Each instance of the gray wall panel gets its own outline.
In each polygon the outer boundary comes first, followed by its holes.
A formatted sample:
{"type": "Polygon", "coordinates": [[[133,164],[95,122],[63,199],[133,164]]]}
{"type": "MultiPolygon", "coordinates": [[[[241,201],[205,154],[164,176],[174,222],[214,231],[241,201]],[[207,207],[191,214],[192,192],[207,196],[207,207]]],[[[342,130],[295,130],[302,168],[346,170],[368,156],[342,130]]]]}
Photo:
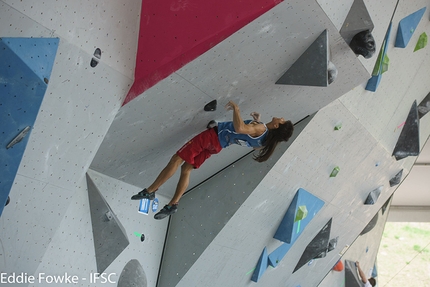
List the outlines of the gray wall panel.
{"type": "Polygon", "coordinates": [[[313,117],[309,117],[296,125],[294,134],[289,142],[280,144],[271,158],[267,162],[258,163],[253,160],[251,154],[245,157],[190,191],[181,199],[177,213],[171,217],[161,269],[158,286],[175,286],[218,234],[255,188],[271,169],[276,162],[310,121],[313,117]]]}

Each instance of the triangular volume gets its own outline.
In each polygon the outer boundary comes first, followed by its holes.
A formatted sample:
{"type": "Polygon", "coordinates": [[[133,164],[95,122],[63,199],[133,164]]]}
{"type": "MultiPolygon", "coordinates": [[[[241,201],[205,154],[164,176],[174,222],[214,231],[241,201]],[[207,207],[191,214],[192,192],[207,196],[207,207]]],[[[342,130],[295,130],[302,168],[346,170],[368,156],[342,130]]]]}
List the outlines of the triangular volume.
{"type": "Polygon", "coordinates": [[[275,84],[291,85],[314,86],[319,86],[328,87],[328,76],[327,76],[329,57],[329,50],[327,30],[324,30],[312,44],[275,84]]]}
{"type": "Polygon", "coordinates": [[[375,92],[377,88],[378,87],[382,77],[382,74],[379,74],[375,76],[370,77],[372,78],[370,79],[369,79],[366,85],[365,90],[375,92]]]}
{"type": "Polygon", "coordinates": [[[377,200],[378,199],[383,188],[383,186],[382,186],[370,192],[367,198],[366,199],[364,204],[367,205],[373,205],[377,200]]]}
{"type": "Polygon", "coordinates": [[[267,248],[265,247],[260,257],[251,279],[252,281],[257,282],[259,280],[266,270],[268,266],[268,257],[267,248]]]}
{"type": "Polygon", "coordinates": [[[420,119],[426,114],[430,111],[430,93],[428,93],[426,97],[422,100],[418,107],[418,114],[420,119]]]}
{"type": "Polygon", "coordinates": [[[380,51],[374,68],[372,72],[372,77],[368,82],[365,89],[369,91],[375,92],[381,80],[383,70],[384,60],[386,56],[387,52],[388,45],[391,33],[392,23],[390,23],[388,28],[380,51]]]}
{"type": "Polygon", "coordinates": [[[399,23],[395,44],[395,47],[404,48],[407,46],[420,21],[426,9],[426,7],[424,7],[417,11],[402,19],[399,23]]]}
{"type": "Polygon", "coordinates": [[[417,156],[420,150],[419,141],[419,125],[418,110],[416,101],[415,100],[411,108],[404,126],[394,149],[393,154],[397,160],[405,158],[409,156],[417,156]]]}
{"type": "Polygon", "coordinates": [[[25,50],[24,47],[28,47],[27,43],[33,43],[44,40],[35,38],[0,38],[0,80],[1,84],[0,91],[0,111],[1,119],[0,132],[1,136],[0,141],[3,148],[0,158],[0,164],[3,168],[0,177],[0,216],[4,208],[4,204],[7,200],[23,155],[30,136],[31,131],[38,113],[47,88],[46,81],[34,72],[31,68],[38,62],[47,72],[44,76],[48,78],[55,58],[55,52],[49,57],[40,62],[40,51],[37,49],[29,49],[25,50]],[[20,46],[15,42],[20,42],[20,46]],[[8,149],[7,153],[4,151],[8,149]]]}
{"type": "Polygon", "coordinates": [[[292,245],[290,244],[284,243],[276,249],[271,253],[269,254],[268,261],[269,265],[273,267],[276,267],[288,252],[290,249],[292,245]]]}
{"type": "Polygon", "coordinates": [[[87,180],[88,194],[90,206],[91,218],[94,243],[97,267],[97,271],[101,273],[108,267],[125,248],[130,244],[124,228],[89,176],[88,173],[86,177],[87,180]]]}
{"type": "Polygon", "coordinates": [[[45,83],[49,80],[56,55],[59,42],[59,38],[1,38],[0,40],[6,45],[45,83]]]}
{"type": "Polygon", "coordinates": [[[341,35],[348,44],[352,41],[351,40],[357,33],[368,30],[371,32],[374,27],[373,23],[363,0],[354,0],[354,1],[340,31],[341,35]]]}
{"type": "Polygon", "coordinates": [[[313,239],[308,245],[304,251],[293,272],[293,273],[299,269],[308,262],[326,252],[327,252],[329,243],[332,219],[330,219],[326,224],[313,239]]]}
{"type": "Polygon", "coordinates": [[[359,277],[357,271],[356,263],[352,261],[346,260],[345,261],[345,287],[359,287],[363,286],[359,277]]]}
{"type": "Polygon", "coordinates": [[[367,233],[373,229],[376,225],[378,221],[379,217],[379,213],[380,212],[376,213],[374,217],[373,217],[362,231],[360,234],[361,235],[363,235],[367,233]]]}
{"type": "Polygon", "coordinates": [[[390,187],[392,187],[399,184],[401,181],[403,170],[404,169],[400,170],[391,180],[390,178],[389,184],[390,182],[390,187]]]}
{"type": "Polygon", "coordinates": [[[381,208],[382,214],[383,216],[390,203],[392,198],[392,194],[389,199],[385,202],[383,206],[381,208]]]}
{"type": "Polygon", "coordinates": [[[276,232],[275,233],[274,238],[279,240],[283,242],[293,244],[300,235],[304,229],[323,206],[324,202],[304,189],[300,188],[296,193],[281,222],[276,232]],[[301,214],[305,208],[307,212],[306,217],[301,214]],[[295,220],[299,218],[303,219],[295,220]]]}
{"type": "Polygon", "coordinates": [[[138,260],[134,259],[132,259],[127,263],[123,269],[119,278],[117,287],[128,287],[132,286],[147,287],[147,278],[142,266],[141,265],[138,260]]]}

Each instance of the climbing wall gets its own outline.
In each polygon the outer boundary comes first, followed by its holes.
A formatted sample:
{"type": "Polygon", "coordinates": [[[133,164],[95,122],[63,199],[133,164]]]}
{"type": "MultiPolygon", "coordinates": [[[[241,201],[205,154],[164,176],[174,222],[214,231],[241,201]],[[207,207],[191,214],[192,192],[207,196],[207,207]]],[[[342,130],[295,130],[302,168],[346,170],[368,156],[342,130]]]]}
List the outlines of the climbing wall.
{"type": "MultiPolygon", "coordinates": [[[[91,161],[106,132],[132,83],[137,39],[135,25],[139,18],[140,1],[92,3],[85,1],[62,3],[55,1],[33,2],[0,1],[0,38],[41,39],[58,39],[58,48],[54,54],[51,73],[42,77],[42,83],[47,87],[34,114],[25,108],[31,101],[26,100],[21,92],[17,94],[23,104],[15,108],[34,116],[31,133],[21,142],[8,150],[16,150],[22,144],[27,143],[21,162],[10,190],[10,202],[3,210],[0,221],[1,257],[0,270],[9,274],[16,272],[37,273],[39,267],[41,272],[65,273],[66,266],[74,266],[67,269],[71,272],[96,271],[91,230],[86,228],[89,219],[88,198],[85,176],[91,161]],[[92,68],[90,64],[97,46],[102,50],[101,59],[96,67],[92,68]]],[[[34,47],[26,47],[24,52],[29,58],[38,56],[34,47]]],[[[3,83],[6,77],[2,74],[2,86],[12,83],[3,83]]],[[[3,108],[6,102],[1,101],[3,108]]],[[[45,68],[42,74],[49,70],[45,68]]]]}
{"type": "MultiPolygon", "coordinates": [[[[293,1],[288,3],[282,2],[214,47],[154,86],[128,104],[122,107],[115,119],[91,166],[92,169],[137,186],[146,187],[181,146],[194,135],[205,129],[207,123],[212,119],[220,121],[232,119],[232,113],[225,111],[224,106],[230,99],[238,103],[244,118],[249,118],[249,114],[254,111],[261,112],[264,123],[270,121],[272,116],[281,116],[296,122],[319,109],[358,85],[370,77],[368,73],[343,40],[338,31],[316,2],[293,1]],[[278,85],[274,84],[326,28],[327,32],[332,62],[336,64],[339,74],[335,82],[328,87],[319,87],[278,85]],[[211,112],[204,112],[203,107],[214,99],[218,100],[218,110],[211,112]]],[[[247,152],[246,150],[238,148],[226,150],[212,159],[191,177],[191,187],[200,182],[247,152]]],[[[175,177],[158,191],[167,196],[173,195],[175,177]]]]}
{"type": "MultiPolygon", "coordinates": [[[[395,189],[387,183],[400,169],[406,177],[416,157],[412,156],[397,161],[392,156],[413,101],[420,103],[430,90],[428,47],[413,52],[420,34],[429,31],[427,8],[406,48],[393,48],[399,20],[427,5],[426,1],[398,1],[363,1],[375,26],[373,30],[378,52],[393,14],[393,33],[388,44],[389,65],[376,92],[365,91],[364,87],[375,65],[376,57],[364,59],[353,54],[339,32],[353,2],[319,1],[310,0],[279,3],[233,33],[123,106],[134,80],[142,6],[145,2],[134,0],[97,2],[80,0],[68,3],[51,0],[41,2],[0,0],[0,37],[43,38],[59,38],[59,44],[46,91],[10,192],[11,200],[0,217],[1,273],[25,272],[36,275],[75,274],[81,279],[79,286],[125,286],[129,284],[156,286],[171,279],[178,286],[280,286],[316,286],[340,258],[338,254],[354,242],[395,189]],[[182,248],[177,255],[187,260],[170,267],[174,274],[163,275],[168,251],[163,256],[168,220],[155,221],[151,209],[147,215],[138,212],[139,203],[129,197],[148,184],[184,142],[206,127],[207,121],[231,119],[231,113],[222,108],[229,100],[237,101],[245,118],[255,110],[261,112],[263,121],[268,122],[272,116],[282,116],[296,122],[313,113],[319,111],[280,158],[265,175],[259,173],[263,166],[247,158],[248,162],[231,164],[250,151],[239,147],[230,147],[208,161],[201,169],[193,171],[189,193],[184,198],[169,231],[185,229],[206,244],[182,248]],[[274,84],[326,28],[332,59],[339,71],[337,79],[327,87],[311,87],[274,84]],[[295,195],[301,187],[325,203],[306,226],[282,257],[269,264],[260,264],[258,282],[251,281],[264,249],[270,259],[285,243],[273,237],[295,195]],[[88,277],[98,271],[96,244],[117,243],[93,225],[87,173],[109,209],[99,223],[114,217],[121,223],[122,236],[129,240],[102,266],[113,282],[91,284],[88,277]],[[293,272],[311,242],[331,219],[330,238],[338,238],[337,246],[323,257],[319,255],[293,272]],[[372,206],[364,204],[370,192],[382,186],[381,192],[372,206]],[[219,105],[215,111],[205,112],[202,107],[216,99],[219,105]],[[199,184],[225,167],[231,173],[220,173],[203,184],[199,184]],[[340,170],[335,177],[329,177],[337,166],[340,170]]],[[[156,193],[161,206],[168,202],[178,175],[156,193]]],[[[420,149],[428,138],[430,127],[429,118],[425,116],[419,121],[420,149]]],[[[167,238],[179,246],[186,244],[167,238]]],[[[366,270],[372,263],[364,259],[366,270]]]]}

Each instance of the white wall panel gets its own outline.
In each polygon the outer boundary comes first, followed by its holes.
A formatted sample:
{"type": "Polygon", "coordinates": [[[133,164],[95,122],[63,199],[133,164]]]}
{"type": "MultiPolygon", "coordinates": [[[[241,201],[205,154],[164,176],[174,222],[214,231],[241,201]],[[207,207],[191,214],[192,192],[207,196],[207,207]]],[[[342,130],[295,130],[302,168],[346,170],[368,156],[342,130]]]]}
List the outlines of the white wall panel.
{"type": "MultiPolygon", "coordinates": [[[[413,52],[418,36],[425,30],[429,31],[430,27],[428,21],[421,21],[408,46],[404,49],[394,47],[394,44],[397,32],[398,21],[426,5],[428,1],[416,1],[412,2],[400,1],[393,20],[393,25],[387,54],[390,59],[388,71],[383,74],[381,82],[376,93],[368,91],[362,94],[362,90],[358,87],[341,98],[343,104],[352,111],[369,132],[387,148],[387,150],[392,152],[400,134],[402,125],[405,121],[410,108],[415,99],[419,103],[427,94],[430,89],[430,76],[426,71],[430,60],[427,56],[428,50],[424,50],[413,52]],[[391,113],[391,117],[387,115],[391,113]]],[[[428,10],[422,19],[428,19],[428,10]]]]}
{"type": "Polygon", "coordinates": [[[18,173],[29,177],[36,177],[41,180],[73,190],[74,186],[82,179],[93,157],[116,113],[125,94],[132,81],[108,67],[102,62],[94,69],[89,66],[90,56],[61,39],[50,81],[21,164],[18,173]]]}
{"type": "Polygon", "coordinates": [[[59,225],[65,213],[67,205],[73,194],[68,190],[39,180],[26,177],[21,175],[17,175],[13,186],[10,193],[11,200],[8,206],[3,211],[0,222],[0,237],[2,244],[2,248],[1,252],[3,260],[0,260],[0,271],[9,273],[16,272],[26,272],[29,274],[33,274],[38,266],[59,225]]]}
{"type": "Polygon", "coordinates": [[[101,61],[127,77],[133,79],[135,65],[139,27],[141,1],[135,0],[117,1],[113,0],[105,1],[87,1],[83,0],[75,1],[58,1],[54,0],[36,1],[22,1],[4,0],[4,2],[32,19],[40,25],[47,28],[57,35],[61,35],[64,40],[71,43],[88,55],[92,55],[97,47],[102,51],[101,61]]]}

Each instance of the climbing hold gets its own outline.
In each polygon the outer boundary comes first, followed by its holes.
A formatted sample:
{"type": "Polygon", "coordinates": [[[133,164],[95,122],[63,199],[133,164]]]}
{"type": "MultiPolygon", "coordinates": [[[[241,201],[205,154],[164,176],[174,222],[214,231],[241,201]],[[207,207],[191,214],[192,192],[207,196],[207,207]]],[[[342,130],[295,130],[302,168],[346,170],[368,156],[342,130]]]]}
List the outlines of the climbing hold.
{"type": "Polygon", "coordinates": [[[395,42],[395,47],[404,48],[407,46],[411,38],[413,33],[418,25],[426,9],[426,7],[424,7],[419,10],[411,14],[404,18],[399,22],[396,39],[395,42]]]}
{"type": "Polygon", "coordinates": [[[416,101],[415,100],[412,106],[407,117],[407,119],[399,137],[393,152],[393,156],[398,160],[405,158],[409,156],[417,156],[420,152],[419,129],[419,125],[418,110],[416,101]]]}
{"type": "Polygon", "coordinates": [[[6,201],[5,206],[7,206],[10,202],[10,198],[9,195],[6,201]]]}
{"type": "Polygon", "coordinates": [[[363,235],[367,233],[373,229],[378,221],[379,216],[377,212],[375,215],[366,226],[361,232],[360,235],[363,235]]]}
{"type": "Polygon", "coordinates": [[[389,184],[390,182],[390,187],[392,187],[399,184],[401,180],[403,171],[403,169],[401,170],[391,179],[390,178],[389,184]]]}
{"type": "Polygon", "coordinates": [[[303,230],[316,214],[321,209],[324,204],[324,202],[307,191],[301,188],[296,192],[296,193],[287,210],[276,232],[275,233],[274,238],[286,243],[292,244],[299,236],[303,230]],[[299,221],[295,220],[298,212],[305,212],[309,212],[309,216],[300,215],[298,216],[303,218],[299,221]],[[297,210],[301,209],[301,211],[297,210]]]}
{"type": "Polygon", "coordinates": [[[312,259],[324,257],[327,251],[329,242],[330,233],[331,229],[332,219],[330,219],[326,224],[312,240],[308,245],[304,251],[295,268],[294,269],[293,273],[295,272],[312,259]]]}
{"type": "Polygon", "coordinates": [[[145,235],[143,234],[142,233],[140,237],[141,241],[142,243],[145,239],[145,235]]]}
{"type": "Polygon", "coordinates": [[[415,47],[414,52],[423,48],[427,45],[428,38],[426,33],[424,31],[419,37],[419,38],[415,47]]]}
{"type": "Polygon", "coordinates": [[[385,59],[388,47],[388,45],[390,37],[392,25],[392,23],[390,23],[385,36],[383,43],[373,70],[372,73],[372,77],[369,79],[365,89],[369,91],[375,92],[377,88],[378,87],[384,70],[387,70],[388,61],[388,57],[385,59]]]}
{"type": "Polygon", "coordinates": [[[367,205],[373,205],[377,200],[378,199],[383,188],[383,186],[381,186],[376,189],[370,192],[366,199],[364,204],[367,205]]]}
{"type": "Polygon", "coordinates": [[[305,205],[301,205],[303,206],[299,206],[297,210],[296,216],[294,222],[296,222],[303,219],[307,217],[308,211],[305,205]]]}
{"type": "Polygon", "coordinates": [[[90,64],[90,66],[94,68],[95,67],[98,65],[99,61],[101,58],[101,52],[100,48],[96,48],[96,49],[93,55],[94,56],[91,61],[90,64]]]}
{"type": "Polygon", "coordinates": [[[204,106],[204,111],[215,111],[217,107],[217,100],[214,100],[204,106]]]}
{"type": "Polygon", "coordinates": [[[259,259],[256,267],[252,276],[251,280],[255,282],[259,282],[258,281],[264,273],[266,270],[268,266],[268,256],[267,249],[265,246],[264,248],[259,259]]]}
{"type": "Polygon", "coordinates": [[[369,30],[365,31],[363,31],[355,35],[352,39],[350,43],[350,47],[356,55],[361,55],[366,59],[367,59],[371,58],[374,54],[376,50],[376,45],[373,36],[369,30]]]}
{"type": "Polygon", "coordinates": [[[328,75],[329,53],[328,35],[325,29],[318,37],[296,61],[278,80],[275,84],[291,85],[314,86],[321,86],[328,87],[328,75]]]}
{"type": "Polygon", "coordinates": [[[334,168],[330,175],[330,177],[336,177],[338,173],[340,170],[340,169],[338,166],[334,168]]]}
{"type": "Polygon", "coordinates": [[[8,149],[12,147],[16,144],[22,141],[29,132],[31,129],[31,127],[29,126],[27,126],[6,146],[6,149],[8,149]]]}
{"type": "Polygon", "coordinates": [[[94,57],[98,58],[96,59],[101,59],[101,52],[100,48],[96,48],[95,52],[94,53],[94,57]]]}
{"type": "Polygon", "coordinates": [[[365,31],[369,31],[369,32],[373,31],[374,25],[363,0],[354,0],[351,7],[339,32],[344,39],[346,43],[350,44],[353,37],[358,33],[365,31]]]}
{"type": "Polygon", "coordinates": [[[339,272],[343,270],[344,268],[344,266],[341,260],[339,260],[335,265],[333,268],[334,271],[338,271],[339,272]]]}

